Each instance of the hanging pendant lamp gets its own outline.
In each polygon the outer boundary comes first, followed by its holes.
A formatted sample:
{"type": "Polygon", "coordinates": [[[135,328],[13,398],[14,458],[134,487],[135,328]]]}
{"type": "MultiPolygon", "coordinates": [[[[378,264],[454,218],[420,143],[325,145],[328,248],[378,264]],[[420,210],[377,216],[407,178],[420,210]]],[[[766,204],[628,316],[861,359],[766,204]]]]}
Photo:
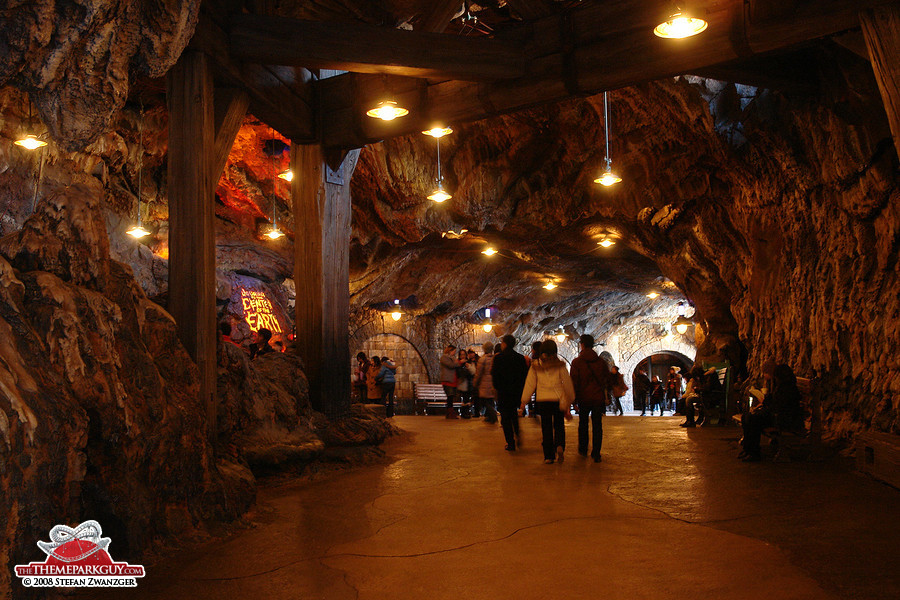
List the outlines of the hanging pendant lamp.
{"type": "Polygon", "coordinates": [[[32,105],[29,97],[28,100],[28,118],[26,124],[26,133],[14,142],[14,144],[31,151],[47,146],[47,142],[41,140],[38,136],[33,133],[34,125],[32,111],[32,105]]]}
{"type": "Polygon", "coordinates": [[[667,39],[682,39],[696,35],[705,31],[708,27],[708,22],[694,15],[685,7],[679,3],[671,5],[670,12],[665,16],[664,20],[655,27],[653,31],[656,36],[667,39]]]}
{"type": "Polygon", "coordinates": [[[606,164],[604,172],[601,176],[593,181],[606,187],[611,186],[623,180],[611,170],[611,159],[609,155],[609,120],[608,109],[607,92],[604,92],[604,121],[605,129],[606,151],[605,162],[606,164]]]}
{"type": "MultiPolygon", "coordinates": [[[[265,234],[269,239],[274,240],[278,239],[284,236],[284,232],[280,231],[277,225],[277,179],[273,181],[272,208],[272,228],[265,234]]],[[[276,177],[279,177],[278,172],[275,168],[275,155],[273,150],[271,157],[273,172],[277,173],[276,177]]],[[[273,130],[272,132],[273,140],[275,139],[273,130]]]]}
{"type": "Polygon", "coordinates": [[[436,126],[431,129],[421,133],[434,137],[436,141],[437,151],[437,187],[427,198],[437,203],[441,203],[453,197],[451,195],[443,189],[443,181],[441,169],[440,150],[440,139],[446,135],[452,133],[452,128],[440,126],[436,126]]]}
{"type": "Polygon", "coordinates": [[[139,142],[138,165],[137,203],[137,223],[125,232],[138,240],[150,234],[151,233],[142,227],[141,203],[142,189],[143,142],[143,128],[144,114],[143,105],[141,105],[139,122],[138,127],[139,142]]]}

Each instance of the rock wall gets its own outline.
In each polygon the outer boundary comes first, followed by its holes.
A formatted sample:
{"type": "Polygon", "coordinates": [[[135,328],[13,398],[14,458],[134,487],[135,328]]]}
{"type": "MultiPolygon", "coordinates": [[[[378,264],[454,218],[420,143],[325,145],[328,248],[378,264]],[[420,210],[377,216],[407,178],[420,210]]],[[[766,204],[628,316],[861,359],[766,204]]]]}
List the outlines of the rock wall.
{"type": "Polygon", "coordinates": [[[0,589],[9,589],[12,565],[41,558],[35,545],[56,523],[75,523],[90,517],[98,520],[114,539],[121,555],[135,562],[155,537],[182,534],[208,521],[233,519],[247,509],[255,496],[255,484],[249,471],[235,462],[215,458],[200,404],[196,368],[177,339],[173,318],[146,297],[127,266],[110,259],[105,220],[99,205],[100,185],[87,178],[64,187],[47,186],[35,213],[26,220],[23,228],[0,239],[0,462],[0,491],[5,509],[0,517],[0,589]]]}

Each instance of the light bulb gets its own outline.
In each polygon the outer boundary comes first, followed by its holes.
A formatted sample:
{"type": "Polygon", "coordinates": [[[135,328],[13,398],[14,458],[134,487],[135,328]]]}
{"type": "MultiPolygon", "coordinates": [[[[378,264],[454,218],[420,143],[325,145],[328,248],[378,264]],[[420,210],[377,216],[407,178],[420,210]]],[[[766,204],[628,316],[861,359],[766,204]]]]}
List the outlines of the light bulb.
{"type": "Polygon", "coordinates": [[[278,174],[278,177],[285,180],[289,182],[291,182],[293,178],[293,174],[291,170],[287,170],[278,174]]]}
{"type": "Polygon", "coordinates": [[[487,323],[482,326],[484,332],[487,333],[491,332],[493,327],[491,323],[487,323]]]}
{"type": "Polygon", "coordinates": [[[566,335],[562,333],[556,335],[556,339],[558,343],[562,343],[565,342],[566,338],[566,335]]]}
{"type": "Polygon", "coordinates": [[[492,256],[498,252],[497,250],[492,247],[489,247],[482,251],[482,254],[484,254],[487,256],[492,256]]]}
{"type": "Polygon", "coordinates": [[[271,229],[265,235],[272,240],[278,239],[284,236],[284,233],[280,231],[276,226],[271,229]]]}
{"type": "Polygon", "coordinates": [[[399,311],[395,311],[391,313],[391,316],[394,321],[399,321],[403,314],[399,311]]]}
{"type": "Polygon", "coordinates": [[[143,238],[151,233],[146,230],[140,225],[136,225],[126,231],[127,234],[137,239],[143,238]]]}
{"type": "Polygon", "coordinates": [[[608,187],[613,185],[622,181],[621,177],[620,177],[611,171],[611,167],[607,166],[607,167],[603,174],[598,178],[594,180],[594,182],[602,185],[608,187]]]}
{"type": "Polygon", "coordinates": [[[659,297],[660,294],[654,291],[647,293],[646,296],[651,299],[655,299],[659,297]]]}
{"type": "Polygon", "coordinates": [[[688,325],[683,323],[679,323],[676,327],[676,331],[680,334],[685,334],[687,330],[688,326],[688,325]]]}
{"type": "Polygon", "coordinates": [[[616,243],[614,239],[610,237],[607,236],[602,239],[598,243],[601,247],[608,248],[612,246],[616,243]]]}
{"type": "Polygon", "coordinates": [[[453,197],[443,189],[442,185],[439,185],[427,198],[437,203],[441,203],[453,197]]]}
{"type": "Polygon", "coordinates": [[[694,18],[679,11],[669,16],[667,20],[657,25],[652,32],[659,37],[669,39],[682,39],[696,35],[706,30],[708,26],[708,22],[702,19],[694,18]]]}
{"type": "Polygon", "coordinates": [[[34,150],[42,147],[47,145],[47,143],[39,139],[32,134],[28,134],[18,140],[17,139],[14,143],[29,150],[34,150]]]}
{"type": "Polygon", "coordinates": [[[371,117],[381,119],[386,121],[390,121],[409,114],[409,110],[405,108],[398,106],[395,101],[382,101],[375,107],[367,111],[367,115],[371,117]]]}
{"type": "Polygon", "coordinates": [[[548,290],[552,290],[558,287],[553,281],[549,282],[545,285],[543,287],[548,290]]]}
{"type": "Polygon", "coordinates": [[[422,132],[423,134],[428,135],[435,138],[440,138],[450,134],[454,131],[449,127],[444,127],[436,126],[428,130],[422,132]]]}

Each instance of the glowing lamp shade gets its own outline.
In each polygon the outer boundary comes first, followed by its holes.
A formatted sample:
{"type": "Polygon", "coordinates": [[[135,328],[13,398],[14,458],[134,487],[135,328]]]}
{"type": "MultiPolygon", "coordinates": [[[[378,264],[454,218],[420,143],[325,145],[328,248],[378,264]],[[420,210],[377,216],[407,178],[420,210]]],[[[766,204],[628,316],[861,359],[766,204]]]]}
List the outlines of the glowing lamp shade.
{"type": "Polygon", "coordinates": [[[146,230],[140,225],[136,225],[126,231],[127,234],[137,239],[143,238],[151,233],[146,230]]]}
{"type": "Polygon", "coordinates": [[[28,134],[13,143],[17,145],[29,150],[34,150],[43,147],[47,145],[47,143],[39,139],[33,134],[28,134]]]}
{"type": "Polygon", "coordinates": [[[428,135],[435,138],[440,138],[448,135],[453,132],[452,128],[448,127],[436,126],[428,130],[422,132],[423,134],[428,135]]]}
{"type": "Polygon", "coordinates": [[[669,16],[666,20],[656,26],[653,31],[656,36],[667,39],[682,39],[696,35],[706,30],[708,26],[708,22],[702,19],[693,17],[680,11],[677,11],[669,16]]]}
{"type": "Polygon", "coordinates": [[[291,170],[287,170],[278,174],[278,177],[289,182],[291,182],[293,178],[293,174],[291,170]]]}
{"type": "Polygon", "coordinates": [[[594,182],[607,187],[611,186],[622,181],[622,179],[612,171],[609,165],[607,165],[607,168],[601,176],[594,180],[594,182]]]}
{"type": "Polygon", "coordinates": [[[274,240],[278,239],[286,235],[277,228],[278,227],[274,227],[265,234],[269,239],[274,240]]]}
{"type": "Polygon", "coordinates": [[[401,319],[402,315],[403,314],[399,311],[392,311],[391,316],[394,321],[398,321],[401,319]]]}
{"type": "Polygon", "coordinates": [[[487,256],[491,256],[496,255],[498,251],[492,247],[489,247],[482,251],[482,254],[484,254],[487,256]]]}
{"type": "Polygon", "coordinates": [[[563,333],[560,333],[555,336],[558,343],[562,343],[566,341],[567,336],[563,333]]]}
{"type": "Polygon", "coordinates": [[[604,235],[598,243],[598,245],[604,248],[608,248],[616,244],[616,242],[614,238],[608,235],[604,235]]]}
{"type": "Polygon", "coordinates": [[[684,316],[679,316],[673,324],[677,332],[682,335],[686,333],[688,328],[692,323],[692,321],[684,316]]]}
{"type": "Polygon", "coordinates": [[[373,118],[377,118],[386,121],[390,121],[409,114],[409,110],[405,108],[398,106],[397,102],[388,100],[381,102],[376,106],[367,111],[367,115],[373,118]]]}
{"type": "Polygon", "coordinates": [[[652,291],[648,293],[645,296],[651,299],[655,299],[659,297],[660,294],[654,291],[652,291]]]}
{"type": "Polygon", "coordinates": [[[452,198],[452,195],[446,192],[440,184],[427,198],[437,203],[441,203],[447,200],[452,198]]]}
{"type": "Polygon", "coordinates": [[[554,282],[550,281],[545,285],[543,287],[548,290],[552,290],[558,287],[554,282]]]}
{"type": "Polygon", "coordinates": [[[492,331],[493,325],[490,323],[485,323],[482,327],[482,328],[485,333],[489,333],[492,331]]]}

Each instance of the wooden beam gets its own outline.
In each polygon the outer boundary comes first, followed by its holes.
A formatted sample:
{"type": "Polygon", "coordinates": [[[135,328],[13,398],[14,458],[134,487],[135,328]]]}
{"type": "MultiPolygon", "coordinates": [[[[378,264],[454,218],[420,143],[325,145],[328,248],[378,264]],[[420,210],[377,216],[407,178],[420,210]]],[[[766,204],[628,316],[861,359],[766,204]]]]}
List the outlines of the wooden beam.
{"type": "Polygon", "coordinates": [[[200,379],[200,396],[207,415],[210,440],[216,437],[216,345],[214,183],[211,175],[212,153],[214,138],[213,79],[208,59],[203,53],[187,50],[167,75],[167,103],[169,122],[168,172],[169,222],[169,311],[175,319],[179,337],[198,367],[200,379]]]}
{"type": "Polygon", "coordinates": [[[417,30],[426,32],[441,33],[446,30],[455,14],[462,8],[463,4],[460,0],[435,0],[431,2],[431,11],[423,16],[417,30]]]}
{"type": "Polygon", "coordinates": [[[860,15],[861,24],[873,69],[883,101],[897,153],[900,155],[900,3],[863,11],[860,15]]]}
{"type": "Polygon", "coordinates": [[[547,0],[507,0],[507,4],[515,14],[527,21],[535,20],[553,15],[556,11],[552,3],[547,0]]]}
{"type": "MultiPolygon", "coordinates": [[[[356,147],[388,137],[418,131],[434,122],[456,123],[465,122],[675,75],[697,72],[708,67],[745,60],[758,54],[776,51],[857,26],[859,1],[827,0],[813,7],[820,12],[811,15],[807,8],[773,21],[747,22],[741,2],[720,3],[705,13],[710,28],[701,35],[681,41],[663,40],[652,35],[653,14],[637,14],[628,3],[591,3],[563,15],[541,20],[504,35],[527,45],[533,76],[507,81],[483,83],[450,80],[438,82],[391,80],[391,90],[407,89],[396,94],[411,112],[410,116],[387,123],[360,117],[384,89],[384,82],[361,74],[348,74],[317,83],[323,143],[328,147],[356,147]]],[[[864,3],[877,4],[879,0],[860,0],[864,3]]]]}
{"type": "Polygon", "coordinates": [[[295,223],[295,261],[294,274],[296,287],[295,314],[297,348],[303,360],[310,387],[310,396],[313,407],[331,417],[347,415],[350,407],[349,292],[349,259],[351,207],[349,182],[359,154],[358,150],[350,151],[337,171],[331,171],[326,165],[324,151],[319,145],[291,146],[291,168],[294,173],[291,189],[295,223]]]}
{"type": "Polygon", "coordinates": [[[214,99],[215,144],[212,161],[211,176],[213,182],[218,182],[226,164],[230,152],[247,112],[249,104],[249,95],[241,89],[224,88],[215,90],[214,99]]]}
{"type": "Polygon", "coordinates": [[[217,79],[227,85],[244,89],[250,98],[249,111],[284,136],[295,141],[308,143],[315,140],[315,129],[312,106],[312,95],[307,84],[310,78],[309,73],[301,69],[273,67],[236,62],[229,56],[226,44],[227,34],[209,16],[203,15],[200,19],[189,47],[209,55],[217,79]]]}
{"type": "Polygon", "coordinates": [[[233,17],[229,26],[228,44],[230,55],[235,59],[254,63],[332,69],[355,72],[402,75],[413,77],[439,77],[473,81],[517,78],[525,74],[525,58],[520,44],[479,37],[464,37],[373,26],[362,23],[329,23],[297,20],[271,16],[244,14],[233,17]]]}

